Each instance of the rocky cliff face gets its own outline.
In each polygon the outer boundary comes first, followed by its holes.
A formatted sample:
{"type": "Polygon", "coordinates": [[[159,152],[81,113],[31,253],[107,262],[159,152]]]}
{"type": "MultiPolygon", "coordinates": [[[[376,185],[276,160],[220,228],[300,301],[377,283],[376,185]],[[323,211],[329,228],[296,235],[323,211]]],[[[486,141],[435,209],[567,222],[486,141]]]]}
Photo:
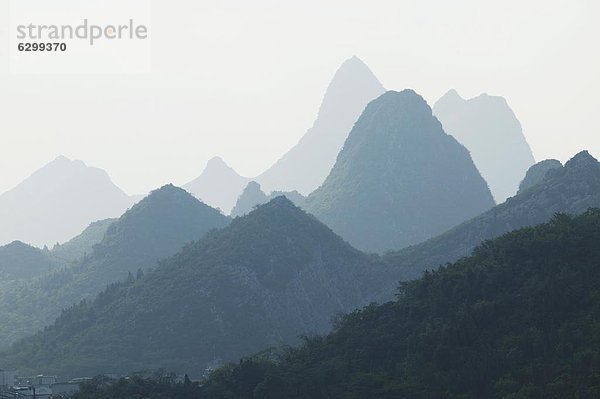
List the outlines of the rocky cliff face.
{"type": "Polygon", "coordinates": [[[446,134],[423,98],[410,89],[399,92],[388,92],[369,104],[350,133],[333,169],[322,186],[309,196],[303,206],[357,248],[364,250],[381,252],[386,250],[397,249],[421,242],[438,234],[493,207],[494,202],[487,185],[477,170],[467,150],[452,137],[446,134]]]}
{"type": "Polygon", "coordinates": [[[562,168],[563,166],[561,162],[553,159],[548,159],[535,164],[528,170],[524,178],[520,184],[518,194],[520,194],[526,190],[538,184],[544,180],[546,175],[549,170],[562,168]]]}

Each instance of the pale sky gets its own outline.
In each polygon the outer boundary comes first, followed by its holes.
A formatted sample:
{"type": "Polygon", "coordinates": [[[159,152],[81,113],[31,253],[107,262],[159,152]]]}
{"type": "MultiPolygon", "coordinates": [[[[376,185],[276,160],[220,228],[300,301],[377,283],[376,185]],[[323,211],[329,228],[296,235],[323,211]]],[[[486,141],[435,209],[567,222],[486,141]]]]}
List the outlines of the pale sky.
{"type": "Polygon", "coordinates": [[[105,169],[119,186],[131,194],[142,193],[168,182],[181,185],[200,174],[207,160],[218,154],[240,173],[251,177],[263,171],[292,146],[313,122],[326,87],[338,66],[353,54],[365,61],[387,89],[413,88],[432,104],[451,87],[467,98],[483,93],[504,96],[519,118],[537,160],[554,157],[563,161],[582,149],[589,149],[596,157],[600,156],[600,49],[600,2],[596,0],[532,1],[502,1],[468,0],[448,1],[356,0],[314,1],[249,0],[223,1],[181,0],[151,2],[152,21],[150,26],[151,72],[122,74],[22,74],[10,72],[8,1],[0,0],[0,193],[8,189],[60,154],[105,169]]]}

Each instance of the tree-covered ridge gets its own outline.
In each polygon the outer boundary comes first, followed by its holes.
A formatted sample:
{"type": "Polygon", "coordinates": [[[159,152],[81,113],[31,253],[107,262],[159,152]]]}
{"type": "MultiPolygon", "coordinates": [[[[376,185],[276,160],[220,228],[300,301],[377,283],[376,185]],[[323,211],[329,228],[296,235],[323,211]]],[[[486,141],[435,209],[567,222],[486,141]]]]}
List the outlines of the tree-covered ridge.
{"type": "Polygon", "coordinates": [[[94,246],[102,241],[109,226],[119,219],[104,219],[92,223],[81,233],[64,244],[58,244],[53,247],[51,251],[52,256],[66,263],[74,262],[92,254],[94,246]]]}
{"type": "MultiPolygon", "coordinates": [[[[576,155],[562,167],[551,169],[535,184],[503,203],[439,236],[417,245],[399,251],[386,254],[385,259],[395,270],[393,275],[395,280],[406,280],[419,277],[424,271],[469,255],[475,247],[485,240],[495,238],[510,231],[543,223],[549,221],[555,213],[580,214],[591,208],[600,208],[600,163],[585,150],[576,155]]],[[[390,284],[390,291],[394,287],[390,284]]]]}
{"type": "Polygon", "coordinates": [[[92,298],[109,284],[127,279],[128,273],[136,274],[137,270],[155,267],[158,260],[173,255],[187,243],[197,240],[212,229],[222,227],[229,223],[229,219],[216,210],[202,203],[185,191],[170,184],[154,191],[144,199],[135,205],[108,227],[101,242],[93,246],[92,252],[69,267],[29,280],[10,283],[4,282],[0,288],[0,314],[4,321],[0,326],[0,345],[5,346],[22,337],[31,335],[52,322],[59,316],[61,311],[86,298],[92,298]]]}
{"type": "Polygon", "coordinates": [[[324,333],[330,330],[332,316],[352,311],[380,296],[378,279],[382,266],[378,260],[355,250],[314,217],[305,213],[284,197],[278,197],[245,216],[237,218],[226,228],[210,232],[202,239],[185,247],[180,253],[165,261],[155,270],[112,286],[92,301],[85,301],[64,312],[54,324],[35,336],[17,343],[4,357],[6,364],[25,372],[34,370],[66,376],[91,375],[98,373],[125,373],[135,370],[160,368],[199,375],[210,365],[224,361],[232,361],[267,347],[298,343],[298,334],[324,333]]]}
{"type": "Polygon", "coordinates": [[[19,241],[14,242],[0,247],[0,280],[4,281],[18,279],[29,278],[44,274],[61,267],[61,262],[51,256],[50,252],[47,249],[43,250],[30,246],[19,241]]]}
{"type": "Polygon", "coordinates": [[[276,362],[263,359],[244,359],[237,365],[225,367],[215,372],[202,388],[201,398],[545,398],[596,398],[600,396],[600,235],[600,210],[591,210],[580,216],[557,215],[547,224],[514,232],[484,243],[468,258],[426,274],[421,279],[401,285],[397,300],[380,306],[372,305],[347,315],[333,332],[327,336],[307,338],[301,347],[290,350],[276,362]]]}

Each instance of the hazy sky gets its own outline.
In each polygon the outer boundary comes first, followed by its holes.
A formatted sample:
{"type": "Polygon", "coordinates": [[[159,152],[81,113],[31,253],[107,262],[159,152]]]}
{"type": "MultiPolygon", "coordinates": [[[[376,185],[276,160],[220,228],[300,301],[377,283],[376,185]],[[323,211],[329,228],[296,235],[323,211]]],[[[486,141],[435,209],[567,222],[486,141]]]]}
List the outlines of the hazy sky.
{"type": "Polygon", "coordinates": [[[152,52],[152,72],[139,74],[10,74],[8,50],[8,1],[0,1],[0,192],[9,189],[39,167],[61,154],[107,170],[115,182],[129,193],[142,193],[167,182],[182,184],[200,174],[208,158],[218,154],[243,175],[254,176],[269,166],[299,139],[313,121],[326,86],[339,65],[353,54],[365,61],[388,89],[412,88],[424,96],[431,105],[450,88],[456,88],[464,98],[484,93],[505,96],[519,119],[537,160],[553,157],[564,160],[585,147],[600,157],[600,45],[600,2],[596,0],[534,1],[401,1],[307,0],[294,2],[277,0],[200,1],[152,1],[152,21],[149,34],[152,52]]]}

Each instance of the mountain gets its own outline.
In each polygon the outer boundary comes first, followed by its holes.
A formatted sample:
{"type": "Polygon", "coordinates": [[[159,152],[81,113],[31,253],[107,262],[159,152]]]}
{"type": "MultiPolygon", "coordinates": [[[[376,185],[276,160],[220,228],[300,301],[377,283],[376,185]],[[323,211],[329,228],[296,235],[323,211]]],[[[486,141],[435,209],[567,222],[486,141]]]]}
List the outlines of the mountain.
{"type": "Polygon", "coordinates": [[[253,210],[257,205],[261,205],[268,202],[273,199],[280,196],[284,196],[294,203],[296,205],[300,205],[303,201],[306,198],[296,191],[289,192],[277,191],[272,192],[268,197],[262,190],[260,184],[252,180],[246,187],[238,199],[230,215],[233,217],[243,216],[253,210]]]}
{"type": "Polygon", "coordinates": [[[262,190],[260,184],[254,181],[250,181],[246,187],[240,195],[233,209],[232,208],[231,216],[234,217],[242,216],[252,211],[255,206],[263,204],[268,202],[268,197],[262,190]]]}
{"type": "Polygon", "coordinates": [[[120,216],[132,203],[130,199],[124,192],[114,185],[106,172],[100,169],[86,166],[82,161],[72,161],[64,157],[58,157],[11,190],[0,196],[0,245],[17,240],[37,246],[52,245],[58,242],[64,242],[78,234],[93,221],[120,216]]]}
{"type": "MultiPolygon", "coordinates": [[[[582,151],[566,163],[564,167],[555,168],[547,172],[542,181],[481,215],[454,228],[447,232],[424,243],[395,252],[386,255],[386,260],[395,270],[390,278],[394,281],[412,279],[419,276],[427,269],[432,270],[445,263],[455,261],[462,257],[470,255],[474,248],[486,240],[495,238],[510,231],[547,222],[557,213],[576,215],[580,214],[591,208],[600,208],[600,163],[586,151],[582,151]]],[[[389,282],[388,293],[393,289],[389,282]]]]}
{"type": "Polygon", "coordinates": [[[560,161],[552,159],[548,159],[537,163],[530,168],[527,172],[524,178],[520,184],[518,194],[519,194],[543,181],[548,171],[554,169],[559,169],[563,167],[562,163],[560,161]]]}
{"type": "Polygon", "coordinates": [[[62,376],[93,375],[102,372],[126,373],[132,370],[164,368],[178,372],[185,371],[198,375],[211,364],[235,359],[267,347],[298,342],[298,335],[324,332],[330,329],[332,317],[341,312],[347,312],[368,302],[379,293],[375,281],[380,266],[376,259],[361,253],[351,247],[324,225],[295,206],[284,197],[278,197],[245,216],[234,219],[228,227],[212,232],[163,263],[156,269],[137,278],[108,288],[92,302],[84,302],[64,312],[51,327],[15,345],[10,353],[2,356],[5,367],[17,367],[22,372],[38,371],[57,373],[62,376]]]}
{"type": "Polygon", "coordinates": [[[347,315],[329,336],[308,338],[303,346],[292,349],[273,361],[263,356],[246,359],[216,371],[201,387],[198,397],[205,399],[228,398],[449,398],[597,398],[600,393],[600,346],[599,342],[600,326],[600,211],[596,210],[577,217],[559,215],[547,224],[514,232],[480,246],[472,256],[400,287],[397,300],[378,306],[373,305],[347,315]]]}
{"type": "Polygon", "coordinates": [[[34,277],[54,270],[62,265],[62,264],[51,256],[48,250],[41,250],[18,241],[0,247],[0,279],[5,280],[9,280],[34,277]]]}
{"type": "Polygon", "coordinates": [[[302,194],[307,195],[323,183],[335,162],[337,156],[352,127],[368,103],[386,91],[365,63],[356,57],[352,57],[344,62],[335,74],[327,89],[314,124],[305,134],[296,145],[272,166],[255,179],[268,192],[276,190],[287,191],[292,191],[296,190],[302,194]]]}
{"type": "Polygon", "coordinates": [[[17,339],[32,334],[52,322],[62,310],[86,298],[93,297],[109,284],[125,280],[131,275],[156,266],[158,261],[177,253],[185,244],[200,238],[210,230],[223,227],[229,223],[229,219],[216,210],[200,202],[182,189],[170,185],[166,185],[152,193],[131,208],[116,221],[109,225],[100,243],[93,246],[92,252],[68,268],[28,281],[21,281],[10,284],[0,284],[0,318],[5,321],[0,324],[0,343],[7,345],[17,339]]]}
{"type": "Polygon", "coordinates": [[[51,251],[52,256],[67,263],[74,262],[92,253],[94,245],[99,244],[102,240],[109,226],[118,219],[105,219],[91,223],[82,233],[63,244],[58,244],[53,247],[51,251]]]}
{"type": "Polygon", "coordinates": [[[369,251],[382,251],[401,248],[424,241],[493,207],[494,201],[486,184],[474,165],[467,150],[452,137],[446,134],[424,99],[412,90],[399,92],[389,91],[369,104],[350,133],[331,172],[321,187],[310,194],[304,204],[305,209],[314,215],[357,248],[369,251]]]}
{"type": "Polygon", "coordinates": [[[507,198],[516,195],[521,180],[530,166],[535,163],[531,149],[524,136],[520,123],[504,98],[485,94],[465,101],[455,90],[451,90],[435,103],[433,113],[441,122],[445,131],[454,137],[470,151],[475,164],[488,184],[497,203],[503,203],[507,198]]]}
{"type": "Polygon", "coordinates": [[[200,176],[183,186],[183,188],[205,203],[211,206],[222,210],[225,214],[229,214],[234,206],[239,195],[250,180],[249,178],[242,177],[219,157],[215,157],[209,160],[204,170],[200,176]]]}

